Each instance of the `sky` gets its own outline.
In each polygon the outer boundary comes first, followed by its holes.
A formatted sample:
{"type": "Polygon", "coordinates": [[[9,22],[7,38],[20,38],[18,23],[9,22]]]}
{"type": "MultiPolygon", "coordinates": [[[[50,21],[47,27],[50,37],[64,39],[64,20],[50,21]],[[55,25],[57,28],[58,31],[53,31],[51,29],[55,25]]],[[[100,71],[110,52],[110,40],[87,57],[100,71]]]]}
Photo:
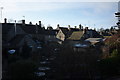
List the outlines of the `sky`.
{"type": "Polygon", "coordinates": [[[102,1],[104,0],[99,1],[93,0],[89,1],[85,0],[84,1],[76,0],[59,0],[61,1],[53,0],[0,0],[0,7],[3,7],[2,12],[2,23],[5,17],[6,18],[7,18],[9,22],[13,22],[15,19],[18,23],[19,20],[25,19],[27,24],[30,22],[31,22],[34,24],[38,23],[38,21],[41,21],[44,26],[46,27],[49,25],[53,27],[54,28],[56,28],[58,23],[61,27],[66,27],[69,25],[72,27],[77,26],[77,28],[79,24],[82,24],[85,28],[86,26],[93,29],[94,28],[100,29],[101,28],[109,28],[116,25],[117,19],[114,14],[114,13],[118,11],[118,5],[117,0],[110,0],[102,1]]]}

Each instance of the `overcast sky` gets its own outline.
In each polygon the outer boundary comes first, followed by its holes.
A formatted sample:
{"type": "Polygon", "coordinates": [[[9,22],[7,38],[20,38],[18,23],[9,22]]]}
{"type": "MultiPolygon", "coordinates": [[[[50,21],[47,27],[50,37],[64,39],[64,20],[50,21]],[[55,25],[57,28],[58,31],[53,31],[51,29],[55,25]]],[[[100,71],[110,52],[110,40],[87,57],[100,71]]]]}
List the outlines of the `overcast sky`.
{"type": "Polygon", "coordinates": [[[117,0],[109,0],[103,1],[101,0],[101,2],[99,1],[92,0],[88,2],[87,0],[83,0],[85,1],[83,2],[79,0],[62,0],[58,1],[54,0],[0,0],[0,7],[4,7],[2,11],[2,18],[7,18],[9,21],[9,19],[18,20],[16,21],[24,19],[25,19],[27,24],[28,23],[31,21],[34,24],[39,22],[37,21],[42,21],[42,24],[44,24],[46,28],[49,25],[53,26],[55,29],[57,24],[60,24],[60,26],[67,27],[67,25],[71,25],[72,27],[77,26],[80,24],[81,24],[84,26],[88,26],[91,28],[109,28],[112,26],[116,25],[117,19],[114,14],[118,9],[118,5],[117,0]],[[26,17],[23,17],[24,16],[26,17]]]}

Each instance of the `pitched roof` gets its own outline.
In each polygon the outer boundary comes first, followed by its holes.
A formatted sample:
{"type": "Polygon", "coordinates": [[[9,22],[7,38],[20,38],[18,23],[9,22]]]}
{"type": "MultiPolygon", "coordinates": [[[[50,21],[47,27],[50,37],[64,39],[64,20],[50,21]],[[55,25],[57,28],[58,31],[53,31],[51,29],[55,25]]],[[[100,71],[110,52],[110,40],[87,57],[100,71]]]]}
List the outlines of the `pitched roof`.
{"type": "Polygon", "coordinates": [[[54,35],[55,36],[57,34],[55,33],[59,31],[57,30],[45,30],[44,33],[46,35],[54,35]]]}
{"type": "Polygon", "coordinates": [[[63,27],[59,27],[60,30],[66,35],[67,35],[69,31],[68,28],[63,27]]]}
{"type": "Polygon", "coordinates": [[[44,29],[38,25],[36,26],[37,25],[26,24],[21,26],[20,26],[26,33],[31,34],[36,34],[36,30],[38,34],[43,34],[44,33],[44,29]]]}
{"type": "MultiPolygon", "coordinates": [[[[40,28],[38,24],[36,28],[36,25],[26,24],[24,24],[24,25],[20,23],[16,23],[16,27],[21,27],[23,31],[24,30],[26,33],[31,34],[36,34],[36,30],[38,30],[38,33],[41,34],[43,33],[43,31],[41,27],[40,28]]],[[[10,29],[13,28],[15,23],[2,23],[2,34],[7,34],[10,29]]]]}
{"type": "Polygon", "coordinates": [[[93,32],[91,33],[93,38],[102,38],[102,37],[97,31],[93,30],[87,30],[93,32]]]}
{"type": "Polygon", "coordinates": [[[80,40],[84,33],[82,32],[84,31],[74,31],[68,39],[69,40],[80,40]]]}
{"type": "Polygon", "coordinates": [[[78,28],[70,28],[70,30],[66,27],[59,27],[59,29],[61,29],[64,34],[67,35],[71,35],[72,33],[72,32],[76,31],[80,31],[80,29],[78,28]]]}
{"type": "Polygon", "coordinates": [[[35,34],[36,33],[36,29],[37,29],[35,25],[20,25],[21,28],[27,33],[31,34],[35,34]]]}
{"type": "Polygon", "coordinates": [[[6,23],[2,23],[2,34],[7,34],[10,29],[14,27],[14,24],[10,23],[4,24],[6,23]]]}
{"type": "Polygon", "coordinates": [[[17,46],[26,35],[22,34],[18,34],[20,35],[17,35],[12,39],[8,42],[11,43],[11,47],[13,47],[17,46]]]}
{"type": "MultiPolygon", "coordinates": [[[[14,23],[9,23],[5,24],[7,23],[2,23],[2,40],[7,41],[7,35],[9,32],[10,31],[13,29],[14,29],[14,23]]],[[[12,35],[12,34],[11,33],[11,35],[12,35]]]]}
{"type": "MultiPolygon", "coordinates": [[[[80,31],[80,29],[78,28],[70,28],[71,31],[80,31]]],[[[70,30],[66,27],[59,27],[59,29],[65,29],[69,31],[70,30]]]]}
{"type": "Polygon", "coordinates": [[[80,29],[76,28],[70,28],[71,31],[80,31],[80,29]]]}

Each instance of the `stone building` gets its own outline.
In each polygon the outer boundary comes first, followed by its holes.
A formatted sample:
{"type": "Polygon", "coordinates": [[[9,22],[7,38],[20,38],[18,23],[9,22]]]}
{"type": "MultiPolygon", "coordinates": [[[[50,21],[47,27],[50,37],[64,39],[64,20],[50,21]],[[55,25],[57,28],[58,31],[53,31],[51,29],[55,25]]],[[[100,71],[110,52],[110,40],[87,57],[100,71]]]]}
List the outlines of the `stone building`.
{"type": "Polygon", "coordinates": [[[16,20],[15,23],[7,23],[7,19],[5,19],[4,23],[0,23],[2,24],[2,44],[3,50],[13,49],[17,48],[18,51],[23,52],[21,51],[24,44],[28,45],[27,46],[32,48],[32,51],[36,51],[35,48],[36,50],[37,46],[36,40],[40,41],[44,41],[44,36],[42,35],[44,30],[42,29],[41,25],[41,21],[39,21],[39,25],[35,24],[37,25],[30,24],[26,24],[24,19],[23,21],[22,19],[22,23],[16,23],[16,20]]]}

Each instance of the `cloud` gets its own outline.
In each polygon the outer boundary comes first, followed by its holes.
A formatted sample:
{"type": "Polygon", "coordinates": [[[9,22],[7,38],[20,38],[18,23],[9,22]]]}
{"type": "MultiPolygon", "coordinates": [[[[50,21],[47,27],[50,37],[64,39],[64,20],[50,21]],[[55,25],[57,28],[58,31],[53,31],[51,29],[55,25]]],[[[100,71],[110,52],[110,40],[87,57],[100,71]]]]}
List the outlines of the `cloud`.
{"type": "MultiPolygon", "coordinates": [[[[82,17],[86,18],[83,20],[87,20],[91,19],[89,18],[94,19],[90,17],[96,17],[109,13],[109,14],[105,16],[114,15],[114,12],[113,14],[109,11],[117,11],[116,6],[114,6],[113,2],[112,2],[113,0],[111,2],[113,3],[98,2],[87,2],[87,0],[84,0],[84,2],[81,2],[78,0],[73,0],[69,0],[69,3],[68,0],[61,0],[57,2],[55,1],[57,0],[39,0],[41,1],[35,0],[21,0],[17,1],[19,0],[15,0],[9,1],[11,0],[6,0],[2,1],[0,0],[0,6],[3,6],[4,8],[3,10],[4,16],[16,18],[19,17],[18,20],[22,15],[23,17],[24,13],[28,13],[24,16],[28,16],[28,15],[33,13],[34,16],[29,17],[32,18],[32,22],[35,17],[36,20],[35,16],[39,17],[38,16],[41,12],[45,13],[43,12],[49,13],[50,11],[50,15],[53,10],[53,12],[56,11],[70,10],[68,9],[73,10],[73,14],[75,9],[79,9],[78,10],[79,13],[74,12],[77,14],[79,14],[79,16],[74,14],[76,16],[80,18],[82,13],[84,16],[82,17]],[[78,1],[80,2],[76,2],[78,1]],[[38,15],[35,15],[36,14],[38,15]]],[[[53,24],[55,22],[53,16],[53,22],[54,20],[53,24]]],[[[61,21],[65,21],[64,20],[61,16],[60,19],[62,18],[63,20],[61,21]]],[[[96,20],[98,21],[98,25],[100,20],[96,20]]],[[[70,15],[67,12],[68,16],[70,15]]],[[[72,14],[71,17],[73,18],[72,14]]],[[[116,5],[118,4],[116,3],[115,3],[116,5]]],[[[102,17],[104,18],[103,15],[102,17]]],[[[99,19],[101,18],[96,18],[99,19]]],[[[43,17],[45,17],[44,15],[43,17]]],[[[66,21],[65,23],[67,23],[66,21]]],[[[59,15],[58,16],[59,18],[59,15]]],[[[49,23],[49,20],[48,21],[49,23]]],[[[78,21],[79,23],[79,20],[78,21]]]]}
{"type": "Polygon", "coordinates": [[[118,2],[120,0],[1,0],[1,2],[118,2]]]}
{"type": "Polygon", "coordinates": [[[96,13],[103,13],[104,15],[104,12],[115,10],[117,11],[117,3],[110,2],[106,3],[107,2],[103,2],[101,3],[97,3],[95,10],[96,13]]]}
{"type": "MultiPolygon", "coordinates": [[[[4,1],[3,3],[2,1],[2,6],[4,7],[3,11],[5,15],[9,15],[12,14],[10,15],[15,14],[13,15],[17,14],[16,15],[28,12],[37,12],[35,13],[39,12],[38,13],[42,12],[57,11],[66,9],[65,10],[71,9],[74,10],[74,9],[78,9],[80,13],[86,15],[86,16],[90,16],[94,15],[93,16],[97,14],[105,14],[103,13],[108,11],[108,13],[113,9],[114,9],[116,8],[112,5],[114,5],[113,3],[97,2],[17,2],[17,0],[16,1],[16,2],[11,1],[7,0],[9,2],[4,1]]],[[[38,0],[34,0],[36,1],[38,0]]]]}
{"type": "Polygon", "coordinates": [[[83,8],[89,6],[89,7],[94,9],[95,7],[95,11],[98,12],[102,12],[102,10],[105,10],[109,8],[109,9],[112,8],[111,5],[107,4],[109,5],[104,5],[104,7],[102,3],[97,3],[97,5],[95,4],[89,4],[89,2],[98,2],[96,1],[101,2],[118,2],[118,0],[104,0],[106,1],[102,0],[96,0],[98,1],[94,0],[83,0],[85,1],[81,0],[0,0],[0,6],[4,7],[4,11],[7,13],[8,12],[18,12],[29,11],[33,10],[31,11],[46,10],[53,10],[69,8],[78,8],[76,7],[83,8]],[[88,2],[88,4],[84,5],[85,4],[81,5],[83,4],[78,5],[80,4],[74,5],[77,4],[73,2],[88,2]]]}
{"type": "Polygon", "coordinates": [[[39,10],[46,11],[44,10],[48,11],[52,10],[65,9],[77,8],[81,9],[90,8],[97,12],[104,12],[102,11],[113,9],[113,4],[112,3],[110,4],[111,3],[106,3],[106,5],[103,1],[102,3],[100,2],[95,3],[97,2],[90,2],[92,3],[86,2],[88,3],[84,2],[86,3],[79,2],[81,3],[73,2],[10,2],[10,4],[8,5],[3,6],[8,10],[6,11],[20,11],[18,12],[23,11],[21,12],[26,11],[41,11],[39,10]]]}
{"type": "Polygon", "coordinates": [[[39,11],[43,10],[41,11],[55,10],[60,9],[67,8],[64,4],[54,3],[49,2],[51,3],[48,2],[32,2],[34,3],[30,2],[23,2],[25,3],[21,2],[23,3],[18,3],[17,5],[19,9],[19,11],[39,11]],[[27,5],[26,6],[26,4],[27,4],[27,5]]]}
{"type": "MultiPolygon", "coordinates": [[[[16,1],[16,2],[11,1],[7,0],[3,2],[2,1],[0,5],[4,7],[4,12],[7,13],[20,13],[30,11],[34,12],[34,11],[38,12],[39,11],[50,11],[62,9],[75,9],[75,8],[83,11],[81,12],[87,15],[91,14],[90,15],[92,14],[90,13],[95,13],[95,14],[99,13],[103,13],[107,11],[109,11],[116,8],[115,7],[114,5],[113,7],[113,3],[97,2],[90,2],[92,3],[88,2],[87,3],[85,2],[86,3],[80,2],[17,2],[17,0],[16,1]],[[86,10],[91,9],[88,11],[86,10]],[[7,1],[9,2],[6,2],[7,1]]],[[[36,1],[38,0],[34,0],[36,1]]]]}
{"type": "Polygon", "coordinates": [[[17,11],[17,7],[16,2],[13,2],[8,0],[6,1],[2,1],[0,2],[0,6],[4,8],[2,9],[8,12],[10,12],[17,11]]]}

